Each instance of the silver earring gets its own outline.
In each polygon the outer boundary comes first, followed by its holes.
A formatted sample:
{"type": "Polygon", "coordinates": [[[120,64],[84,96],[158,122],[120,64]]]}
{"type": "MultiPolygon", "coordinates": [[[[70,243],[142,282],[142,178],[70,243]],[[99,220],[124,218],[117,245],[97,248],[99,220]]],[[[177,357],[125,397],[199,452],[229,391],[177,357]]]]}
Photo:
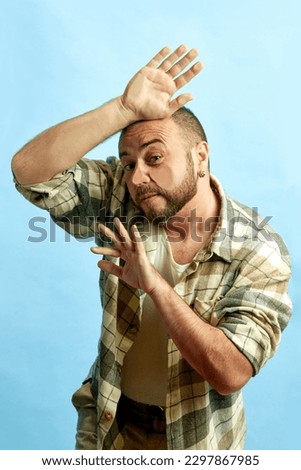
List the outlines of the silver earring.
{"type": "Polygon", "coordinates": [[[203,169],[199,174],[200,179],[201,178],[205,177],[206,173],[203,169]]]}

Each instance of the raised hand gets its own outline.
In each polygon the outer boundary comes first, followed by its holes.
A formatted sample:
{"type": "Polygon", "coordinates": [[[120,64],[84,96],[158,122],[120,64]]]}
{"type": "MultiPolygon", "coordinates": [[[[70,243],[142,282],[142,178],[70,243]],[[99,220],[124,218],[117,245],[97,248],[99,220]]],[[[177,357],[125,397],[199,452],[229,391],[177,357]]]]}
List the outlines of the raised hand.
{"type": "Polygon", "coordinates": [[[124,267],[107,260],[102,260],[98,262],[98,266],[103,270],[118,277],[125,282],[135,288],[140,289],[149,294],[162,279],[158,272],[149,261],[144,250],[144,246],[139,234],[137,227],[133,225],[129,234],[118,218],[114,218],[114,223],[117,233],[114,232],[104,225],[100,224],[99,229],[102,234],[112,239],[115,247],[92,247],[91,250],[94,254],[107,255],[115,257],[119,257],[125,261],[124,267]]]}
{"type": "Polygon", "coordinates": [[[152,58],[150,62],[135,74],[128,84],[121,98],[121,106],[126,113],[131,116],[130,121],[142,120],[161,119],[171,116],[178,109],[183,106],[189,101],[193,99],[192,95],[188,93],[184,93],[173,99],[173,95],[180,89],[189,82],[201,71],[203,66],[201,62],[192,63],[198,55],[198,51],[195,49],[188,50],[186,46],[182,45],[171,53],[169,48],[165,47],[152,58]]]}

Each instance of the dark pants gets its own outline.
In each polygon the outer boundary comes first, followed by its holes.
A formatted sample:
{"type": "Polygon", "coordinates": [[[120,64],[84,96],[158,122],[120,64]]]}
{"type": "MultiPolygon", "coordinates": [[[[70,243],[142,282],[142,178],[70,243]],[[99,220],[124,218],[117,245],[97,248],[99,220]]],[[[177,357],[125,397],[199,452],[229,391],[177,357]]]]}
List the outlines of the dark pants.
{"type": "Polygon", "coordinates": [[[119,428],[124,440],[124,445],[123,449],[132,450],[153,450],[157,449],[160,450],[167,449],[166,431],[165,410],[160,407],[144,404],[133,401],[122,395],[119,402],[117,410],[117,421],[119,428]]]}
{"type": "MultiPolygon", "coordinates": [[[[118,404],[116,418],[118,426],[123,442],[123,446],[118,450],[156,450],[167,449],[166,430],[165,412],[163,408],[151,405],[142,404],[129,399],[122,395],[118,404]]],[[[97,440],[97,415],[95,401],[91,392],[91,385],[89,381],[73,394],[72,401],[78,412],[78,417],[76,441],[76,450],[96,450],[97,440]]]]}

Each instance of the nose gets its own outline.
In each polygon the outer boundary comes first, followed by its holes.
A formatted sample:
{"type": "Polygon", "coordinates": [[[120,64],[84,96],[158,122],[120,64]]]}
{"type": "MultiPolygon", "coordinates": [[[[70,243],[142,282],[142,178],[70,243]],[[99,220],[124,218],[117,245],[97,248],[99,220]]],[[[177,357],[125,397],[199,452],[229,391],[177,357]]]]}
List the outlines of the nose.
{"type": "Polygon", "coordinates": [[[143,163],[137,163],[134,168],[131,175],[130,180],[131,178],[131,183],[135,186],[146,184],[150,182],[150,177],[147,166],[143,163]]]}

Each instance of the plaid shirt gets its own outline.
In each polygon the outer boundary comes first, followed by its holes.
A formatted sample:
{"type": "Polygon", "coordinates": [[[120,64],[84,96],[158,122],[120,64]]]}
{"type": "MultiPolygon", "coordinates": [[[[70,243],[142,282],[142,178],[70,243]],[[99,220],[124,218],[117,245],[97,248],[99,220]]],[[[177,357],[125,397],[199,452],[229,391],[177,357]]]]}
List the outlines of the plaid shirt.
{"type": "MultiPolygon", "coordinates": [[[[197,254],[174,289],[203,321],[219,328],[251,362],[255,375],[277,349],[282,331],[287,325],[291,312],[291,304],[287,292],[290,270],[289,254],[281,238],[256,212],[226,196],[218,181],[212,177],[212,184],[221,197],[221,212],[218,225],[208,249],[197,254]]],[[[167,440],[169,449],[243,449],[246,428],[241,390],[222,397],[186,362],[170,336],[168,342],[168,387],[166,401],[167,440]]],[[[139,213],[131,201],[125,184],[122,166],[118,160],[111,156],[106,162],[83,159],[75,166],[56,176],[49,182],[22,186],[16,182],[17,189],[30,201],[39,207],[48,210],[56,223],[78,238],[95,236],[95,221],[107,223],[110,217],[117,214],[126,225],[139,222],[139,213]]],[[[103,310],[102,332],[99,344],[99,354],[91,369],[92,385],[97,397],[98,427],[98,449],[118,449],[122,438],[114,418],[120,394],[121,373],[123,361],[139,330],[141,318],[141,293],[113,276],[100,271],[100,285],[103,310]]],[[[154,259],[157,243],[150,237],[144,236],[145,248],[150,260],[154,259]]],[[[96,244],[110,243],[96,235],[96,244]]],[[[147,222],[142,230],[147,235],[147,222]]],[[[108,257],[118,264],[120,259],[108,257]]]]}

